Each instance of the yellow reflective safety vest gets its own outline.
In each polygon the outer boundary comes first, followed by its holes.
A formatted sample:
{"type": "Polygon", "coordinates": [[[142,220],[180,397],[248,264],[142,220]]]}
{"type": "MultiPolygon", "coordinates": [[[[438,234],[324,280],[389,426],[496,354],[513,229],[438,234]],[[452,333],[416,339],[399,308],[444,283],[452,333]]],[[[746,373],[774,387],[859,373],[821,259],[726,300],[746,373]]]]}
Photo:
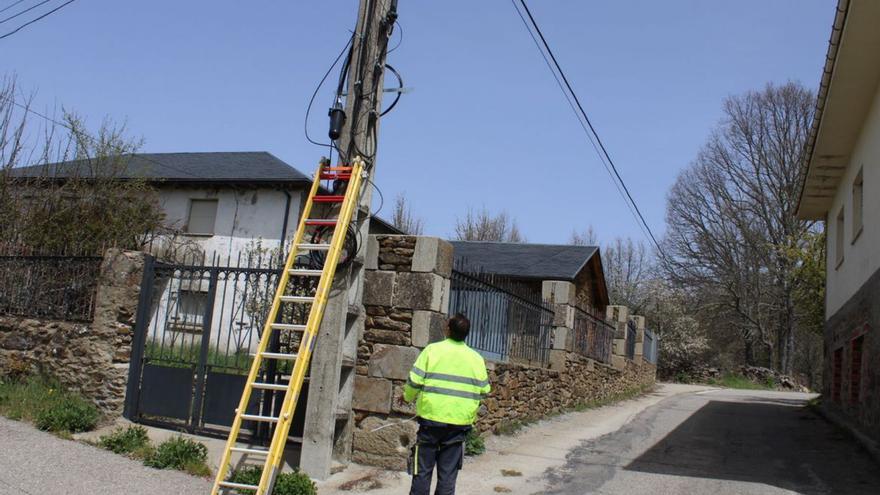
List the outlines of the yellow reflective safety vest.
{"type": "Polygon", "coordinates": [[[481,400],[489,394],[490,388],[485,362],[481,356],[462,342],[451,339],[429,345],[421,352],[413,366],[404,389],[404,398],[408,403],[418,396],[416,407],[418,416],[428,420],[455,425],[470,425],[474,423],[481,400]]]}

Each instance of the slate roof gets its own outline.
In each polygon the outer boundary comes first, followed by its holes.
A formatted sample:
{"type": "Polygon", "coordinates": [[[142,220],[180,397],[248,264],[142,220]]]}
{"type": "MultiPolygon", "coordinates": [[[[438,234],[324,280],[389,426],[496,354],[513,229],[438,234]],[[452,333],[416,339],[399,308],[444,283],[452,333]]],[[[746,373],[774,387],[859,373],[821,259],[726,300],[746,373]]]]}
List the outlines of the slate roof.
{"type": "Polygon", "coordinates": [[[468,266],[489,273],[529,279],[573,281],[592,257],[598,253],[599,248],[595,246],[584,246],[514,243],[470,241],[451,241],[454,248],[454,256],[457,263],[464,263],[468,266]]]}
{"type": "MultiPolygon", "coordinates": [[[[268,152],[196,152],[192,153],[147,153],[131,155],[124,174],[119,178],[144,178],[151,180],[173,183],[224,183],[228,182],[243,183],[311,183],[310,178],[268,152]]],[[[78,171],[86,170],[82,161],[71,161],[52,164],[46,166],[40,165],[17,168],[14,173],[21,177],[30,177],[46,175],[61,179],[69,177],[78,171]]]]}

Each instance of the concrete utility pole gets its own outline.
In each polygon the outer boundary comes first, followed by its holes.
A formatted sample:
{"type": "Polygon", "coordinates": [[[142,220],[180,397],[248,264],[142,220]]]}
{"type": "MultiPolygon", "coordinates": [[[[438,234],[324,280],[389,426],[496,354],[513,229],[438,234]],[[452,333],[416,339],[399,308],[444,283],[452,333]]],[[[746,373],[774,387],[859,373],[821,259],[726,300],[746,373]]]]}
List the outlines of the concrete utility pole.
{"type": "Polygon", "coordinates": [[[314,479],[326,479],[331,473],[333,459],[349,460],[353,426],[351,403],[354,384],[358,342],[363,331],[365,315],[362,303],[365,252],[368,242],[373,172],[375,168],[379,117],[381,109],[387,43],[396,19],[397,0],[361,0],[353,45],[345,104],[346,121],[337,144],[342,153],[341,159],[349,162],[358,156],[364,159],[369,169],[369,177],[364,183],[354,224],[360,249],[353,262],[337,272],[312,359],[300,469],[314,479]]]}

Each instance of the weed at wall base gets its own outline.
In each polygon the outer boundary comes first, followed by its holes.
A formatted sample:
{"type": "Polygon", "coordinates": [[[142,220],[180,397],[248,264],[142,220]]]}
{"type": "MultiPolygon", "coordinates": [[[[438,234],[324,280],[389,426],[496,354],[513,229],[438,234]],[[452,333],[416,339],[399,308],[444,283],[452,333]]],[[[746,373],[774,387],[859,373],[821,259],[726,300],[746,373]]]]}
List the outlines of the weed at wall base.
{"type": "MultiPolygon", "coordinates": [[[[317,495],[317,485],[306,475],[296,470],[294,472],[288,473],[282,473],[277,475],[273,491],[273,495],[317,495]]],[[[262,474],[262,468],[255,466],[251,466],[234,472],[230,480],[231,482],[253,485],[258,485],[262,474]]],[[[254,492],[250,490],[240,490],[244,494],[253,494],[254,492]]]]}
{"type": "Polygon", "coordinates": [[[39,428],[66,437],[73,433],[93,430],[101,416],[96,407],[75,393],[64,390],[57,382],[44,377],[33,376],[23,380],[0,380],[0,414],[12,419],[34,423],[39,428]]]}

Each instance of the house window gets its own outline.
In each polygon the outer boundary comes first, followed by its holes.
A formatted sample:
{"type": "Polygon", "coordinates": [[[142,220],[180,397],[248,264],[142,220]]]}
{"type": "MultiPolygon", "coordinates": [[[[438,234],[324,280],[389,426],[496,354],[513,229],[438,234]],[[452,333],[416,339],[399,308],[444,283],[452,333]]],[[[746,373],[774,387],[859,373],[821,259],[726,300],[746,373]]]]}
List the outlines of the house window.
{"type": "Polygon", "coordinates": [[[845,212],[843,207],[841,207],[837,216],[835,224],[835,259],[836,267],[840,266],[844,260],[844,229],[845,223],[844,218],[845,212]]]}
{"type": "Polygon", "coordinates": [[[172,324],[172,328],[177,331],[194,332],[201,331],[208,300],[208,293],[196,290],[185,290],[181,289],[178,294],[177,309],[171,317],[172,324]]]}
{"type": "Polygon", "coordinates": [[[854,243],[862,231],[863,225],[863,205],[864,201],[863,196],[863,170],[860,169],[853,183],[852,190],[852,242],[854,243]]]}
{"type": "Polygon", "coordinates": [[[192,199],[190,202],[190,208],[186,231],[187,233],[203,235],[213,235],[214,233],[217,209],[217,199],[192,199]]]}
{"type": "Polygon", "coordinates": [[[843,349],[840,348],[834,351],[832,365],[832,388],[831,393],[833,402],[839,403],[841,395],[842,369],[843,349]]]}
{"type": "Polygon", "coordinates": [[[853,405],[857,405],[860,399],[861,384],[862,352],[864,341],[864,336],[860,336],[852,341],[851,356],[850,379],[850,400],[853,405]]]}

